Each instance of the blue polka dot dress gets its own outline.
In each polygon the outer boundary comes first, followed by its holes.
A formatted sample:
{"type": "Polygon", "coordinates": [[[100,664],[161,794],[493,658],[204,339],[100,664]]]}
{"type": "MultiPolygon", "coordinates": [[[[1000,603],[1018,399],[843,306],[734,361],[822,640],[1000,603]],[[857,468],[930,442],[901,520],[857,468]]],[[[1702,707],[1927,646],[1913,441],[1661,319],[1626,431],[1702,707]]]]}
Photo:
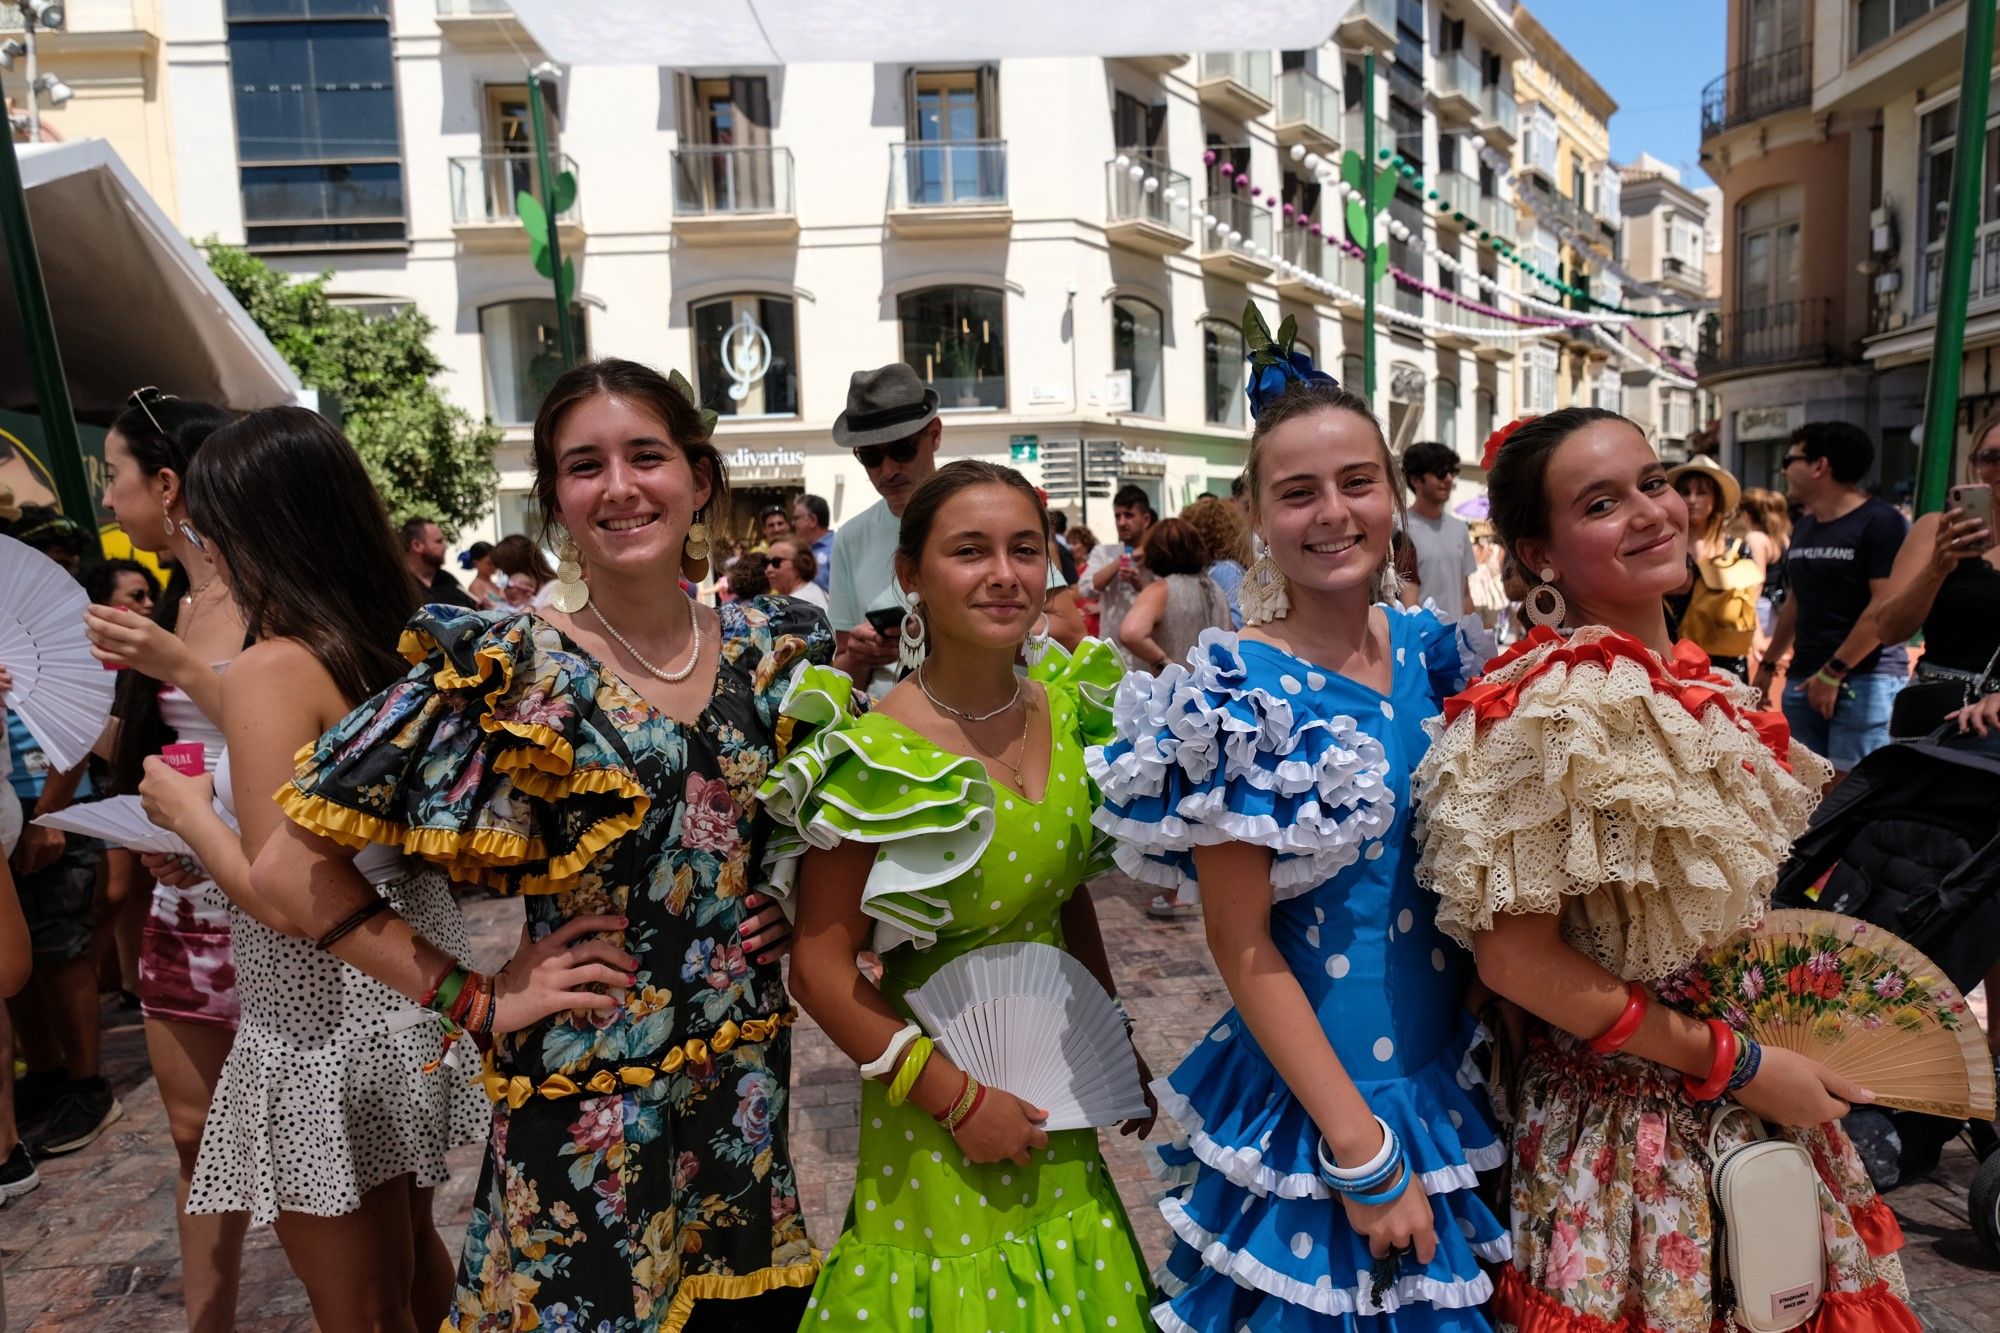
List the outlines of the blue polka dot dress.
{"type": "Polygon", "coordinates": [[[1128,677],[1115,704],[1119,741],[1091,752],[1090,770],[1106,796],[1096,823],[1115,838],[1120,869],[1191,900],[1197,892],[1192,849],[1236,840],[1273,851],[1271,935],[1317,1013],[1328,1040],[1373,1112],[1396,1130],[1433,1208],[1439,1249],[1427,1266],[1406,1255],[1392,1273],[1378,1272],[1366,1246],[1314,1169],[1319,1133],[1233,1008],[1153,1090],[1176,1141],[1159,1155],[1172,1188],[1159,1204],[1178,1240],[1158,1278],[1166,1298],[1152,1313],[1167,1333],[1376,1330],[1490,1333],[1480,1307],[1493,1291],[1481,1264],[1510,1257],[1509,1233],[1473,1191],[1475,1172],[1499,1166],[1505,1154],[1468,1052],[1482,1034],[1461,1006],[1471,958],[1434,927],[1434,899],[1415,884],[1410,776],[1429,745],[1423,726],[1463,675],[1452,633],[1428,612],[1388,608],[1395,673],[1388,696],[1264,643],[1210,629],[1187,660],[1154,678],[1128,677]]]}

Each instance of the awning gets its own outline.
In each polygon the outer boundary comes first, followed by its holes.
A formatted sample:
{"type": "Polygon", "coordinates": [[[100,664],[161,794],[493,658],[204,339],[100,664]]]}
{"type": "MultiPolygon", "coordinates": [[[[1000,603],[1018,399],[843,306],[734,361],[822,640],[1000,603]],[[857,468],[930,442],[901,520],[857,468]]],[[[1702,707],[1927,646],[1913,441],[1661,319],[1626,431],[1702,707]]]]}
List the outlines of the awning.
{"type": "MultiPolygon", "coordinates": [[[[81,418],[104,420],[121,408],[132,389],[145,384],[240,410],[298,402],[304,394],[296,375],[104,140],[16,146],[73,407],[81,418]]],[[[19,318],[0,319],[0,404],[32,413],[36,399],[19,318]]],[[[0,310],[18,309],[10,278],[0,268],[0,310]]]]}
{"type": "Polygon", "coordinates": [[[935,0],[578,0],[510,0],[514,11],[544,54],[567,65],[766,66],[812,62],[912,62],[1036,57],[1115,56],[1316,48],[1328,39],[1354,0],[1122,0],[1006,0],[1001,4],[939,3],[935,0]]]}

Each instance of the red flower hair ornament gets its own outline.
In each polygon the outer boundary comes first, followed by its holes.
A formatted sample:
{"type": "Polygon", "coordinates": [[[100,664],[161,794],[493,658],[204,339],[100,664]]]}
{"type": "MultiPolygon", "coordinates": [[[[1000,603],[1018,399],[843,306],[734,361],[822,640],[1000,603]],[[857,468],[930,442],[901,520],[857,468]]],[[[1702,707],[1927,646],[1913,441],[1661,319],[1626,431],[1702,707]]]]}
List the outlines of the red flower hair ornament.
{"type": "Polygon", "coordinates": [[[1502,449],[1515,431],[1528,422],[1536,419],[1536,413],[1517,418],[1496,430],[1488,436],[1484,444],[1481,463],[1482,470],[1490,471],[1495,464],[1502,449]]]}

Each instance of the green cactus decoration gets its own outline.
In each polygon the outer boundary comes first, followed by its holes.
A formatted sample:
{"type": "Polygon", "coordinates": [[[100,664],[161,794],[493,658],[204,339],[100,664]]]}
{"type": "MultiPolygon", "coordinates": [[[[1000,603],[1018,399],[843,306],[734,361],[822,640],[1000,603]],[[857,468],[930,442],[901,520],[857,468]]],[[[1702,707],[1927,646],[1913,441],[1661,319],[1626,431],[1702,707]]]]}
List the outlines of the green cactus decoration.
{"type": "MultiPolygon", "coordinates": [[[[1364,203],[1369,188],[1365,178],[1368,174],[1359,153],[1351,149],[1342,156],[1341,176],[1354,192],[1346,199],[1345,218],[1350,240],[1366,250],[1370,217],[1387,206],[1395,193],[1397,178],[1393,172],[1382,170],[1374,171],[1372,201],[1364,203]]],[[[1379,282],[1388,271],[1389,256],[1387,247],[1378,245],[1375,250],[1371,281],[1379,282]]]]}
{"type": "MultiPolygon", "coordinates": [[[[554,278],[549,245],[551,220],[541,201],[527,190],[517,192],[515,203],[517,216],[529,238],[531,260],[537,272],[545,278],[554,278]]],[[[565,171],[555,176],[550,193],[558,217],[574,205],[577,195],[577,185],[574,173],[565,171]]],[[[575,292],[574,259],[564,256],[561,289],[566,298],[575,292]]]]}

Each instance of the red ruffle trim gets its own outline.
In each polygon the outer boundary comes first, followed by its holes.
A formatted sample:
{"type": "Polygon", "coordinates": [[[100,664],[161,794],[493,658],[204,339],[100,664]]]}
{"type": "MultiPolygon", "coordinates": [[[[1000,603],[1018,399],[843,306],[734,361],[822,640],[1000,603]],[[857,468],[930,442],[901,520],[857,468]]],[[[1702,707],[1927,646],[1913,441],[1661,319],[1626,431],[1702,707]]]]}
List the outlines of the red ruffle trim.
{"type": "MultiPolygon", "coordinates": [[[[1531,1286],[1521,1271],[1510,1264],[1501,1267],[1490,1311],[1496,1323],[1512,1324],[1519,1333],[1665,1333],[1657,1326],[1636,1317],[1609,1321],[1564,1307],[1553,1295],[1531,1286]]],[[[1827,1294],[1814,1314],[1796,1333],[1924,1333],[1919,1319],[1880,1281],[1858,1292],[1834,1292],[1827,1294]]],[[[1724,1333],[1728,1321],[1718,1319],[1712,1326],[1713,1333],[1724,1333]]]]}
{"type": "Polygon", "coordinates": [[[1781,712],[1740,711],[1725,694],[1732,681],[1714,671],[1708,655],[1692,642],[1681,640],[1665,667],[1653,652],[1629,635],[1614,630],[1585,642],[1566,638],[1549,626],[1537,626],[1524,638],[1487,663],[1482,677],[1444,702],[1444,717],[1447,727],[1463,712],[1471,709],[1481,724],[1511,716],[1527,684],[1559,662],[1569,668],[1592,664],[1608,671],[1617,659],[1629,660],[1645,670],[1655,691],[1672,697],[1697,718],[1708,707],[1720,708],[1733,722],[1752,730],[1782,768],[1789,772],[1789,729],[1781,712]],[[1533,669],[1517,680],[1503,683],[1488,679],[1494,672],[1548,645],[1557,645],[1533,669]]]}
{"type": "Polygon", "coordinates": [[[1882,1256],[1897,1252],[1905,1245],[1905,1238],[1897,1219],[1886,1201],[1878,1197],[1869,1204],[1850,1211],[1850,1216],[1857,1232],[1871,1255],[1882,1256]]]}

